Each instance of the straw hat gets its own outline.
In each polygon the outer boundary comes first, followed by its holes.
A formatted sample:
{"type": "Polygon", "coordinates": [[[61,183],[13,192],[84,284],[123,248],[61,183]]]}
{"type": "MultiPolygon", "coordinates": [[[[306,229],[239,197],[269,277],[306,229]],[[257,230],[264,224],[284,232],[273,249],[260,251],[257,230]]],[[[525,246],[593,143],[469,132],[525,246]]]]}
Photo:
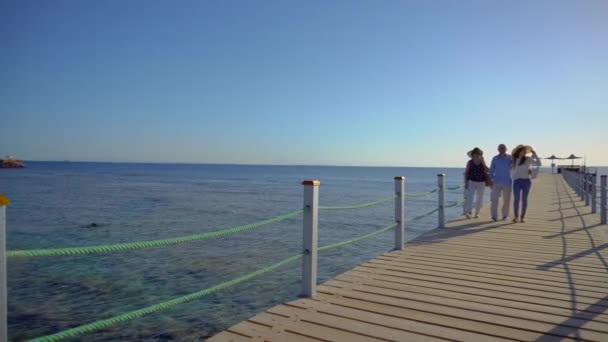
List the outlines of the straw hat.
{"type": "Polygon", "coordinates": [[[532,152],[533,150],[533,148],[529,145],[525,145],[521,144],[519,145],[513,149],[511,155],[514,157],[512,158],[517,158],[519,154],[524,149],[526,154],[532,152]]]}
{"type": "Polygon", "coordinates": [[[476,147],[474,149],[468,152],[467,153],[468,157],[472,157],[473,153],[474,155],[475,153],[481,155],[479,156],[483,156],[483,152],[480,148],[476,147]]]}

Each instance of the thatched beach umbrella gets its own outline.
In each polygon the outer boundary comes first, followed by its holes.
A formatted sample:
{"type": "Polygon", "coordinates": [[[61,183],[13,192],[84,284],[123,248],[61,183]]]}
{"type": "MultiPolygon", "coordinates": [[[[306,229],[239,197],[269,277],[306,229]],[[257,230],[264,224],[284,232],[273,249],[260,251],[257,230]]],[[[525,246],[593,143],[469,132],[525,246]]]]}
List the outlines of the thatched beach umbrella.
{"type": "Polygon", "coordinates": [[[573,154],[572,154],[568,157],[563,159],[570,159],[572,162],[571,166],[573,167],[574,159],[580,159],[583,157],[578,157],[573,154]]]}
{"type": "Polygon", "coordinates": [[[552,173],[554,173],[554,170],[553,172],[555,165],[555,164],[554,160],[558,159],[559,160],[564,159],[562,158],[557,157],[554,155],[549,156],[551,157],[545,158],[543,159],[547,159],[552,160],[551,166],[552,168],[552,173]]]}

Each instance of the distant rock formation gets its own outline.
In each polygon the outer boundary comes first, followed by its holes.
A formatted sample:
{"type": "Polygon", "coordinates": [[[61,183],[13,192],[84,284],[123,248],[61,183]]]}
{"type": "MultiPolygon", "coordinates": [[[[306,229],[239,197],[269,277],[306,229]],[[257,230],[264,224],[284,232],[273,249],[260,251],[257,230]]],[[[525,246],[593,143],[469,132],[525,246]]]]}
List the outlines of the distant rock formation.
{"type": "Polygon", "coordinates": [[[25,166],[24,162],[20,160],[16,160],[14,156],[8,156],[4,159],[0,159],[0,168],[24,168],[25,166]]]}

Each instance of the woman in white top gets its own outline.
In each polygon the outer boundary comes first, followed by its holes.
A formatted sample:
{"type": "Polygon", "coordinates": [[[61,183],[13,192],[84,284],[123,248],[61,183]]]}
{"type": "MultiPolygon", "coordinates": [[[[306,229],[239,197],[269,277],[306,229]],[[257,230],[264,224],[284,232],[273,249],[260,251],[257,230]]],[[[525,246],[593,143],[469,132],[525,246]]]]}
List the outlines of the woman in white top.
{"type": "Polygon", "coordinates": [[[511,175],[512,173],[514,200],[514,217],[513,222],[517,223],[518,221],[523,223],[526,214],[528,198],[531,186],[531,168],[541,166],[541,162],[536,153],[531,146],[525,145],[518,145],[512,152],[513,161],[511,175]],[[519,208],[520,196],[522,201],[521,216],[519,216],[519,208]],[[526,155],[531,152],[531,156],[526,155]]]}

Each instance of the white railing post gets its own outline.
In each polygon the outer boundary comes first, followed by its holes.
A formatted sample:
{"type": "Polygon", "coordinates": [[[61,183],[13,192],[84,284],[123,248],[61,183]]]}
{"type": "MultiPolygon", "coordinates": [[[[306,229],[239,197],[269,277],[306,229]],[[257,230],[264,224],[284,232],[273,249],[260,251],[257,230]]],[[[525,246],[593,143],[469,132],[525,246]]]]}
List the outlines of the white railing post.
{"type": "Polygon", "coordinates": [[[404,200],[405,196],[405,177],[399,176],[394,177],[395,185],[395,221],[397,225],[395,228],[395,250],[403,250],[405,241],[405,204],[404,200]]]}
{"type": "Polygon", "coordinates": [[[608,199],[608,194],[607,175],[601,175],[600,180],[601,185],[600,186],[601,191],[600,200],[600,210],[601,224],[605,224],[607,223],[608,215],[608,207],[607,209],[608,203],[607,205],[608,199]]]}
{"type": "Polygon", "coordinates": [[[591,184],[590,188],[591,194],[591,209],[592,213],[597,213],[597,174],[595,174],[597,173],[591,174],[591,184]]]}
{"type": "Polygon", "coordinates": [[[570,173],[570,171],[568,171],[569,175],[571,179],[572,186],[574,189],[576,194],[578,194],[578,190],[576,185],[577,185],[576,179],[574,174],[570,173]]]}
{"type": "Polygon", "coordinates": [[[586,180],[586,173],[582,173],[582,179],[581,194],[582,192],[581,200],[585,201],[586,193],[585,194],[586,180]]]}
{"type": "Polygon", "coordinates": [[[438,180],[438,228],[445,228],[445,174],[440,173],[437,174],[438,180]]]}
{"type": "Polygon", "coordinates": [[[580,200],[584,200],[584,173],[583,173],[579,171],[579,192],[580,200]]]}
{"type": "Polygon", "coordinates": [[[6,253],[6,207],[9,203],[9,199],[0,194],[0,341],[8,341],[7,314],[7,276],[6,253]]]}
{"type": "Polygon", "coordinates": [[[585,204],[587,207],[589,204],[589,175],[586,171],[585,174],[585,184],[583,188],[583,189],[585,204]]]}
{"type": "Polygon", "coordinates": [[[590,175],[589,173],[585,173],[585,184],[584,188],[585,196],[585,206],[589,206],[590,204],[590,190],[589,192],[590,184],[590,175]]]}
{"type": "Polygon", "coordinates": [[[302,285],[302,291],[301,296],[306,297],[310,297],[314,296],[316,292],[317,270],[317,256],[318,234],[318,191],[320,183],[318,180],[309,180],[303,182],[304,188],[303,237],[303,262],[302,285]]]}
{"type": "Polygon", "coordinates": [[[579,178],[580,176],[580,188],[579,192],[580,200],[584,200],[584,175],[581,171],[579,178]]]}

